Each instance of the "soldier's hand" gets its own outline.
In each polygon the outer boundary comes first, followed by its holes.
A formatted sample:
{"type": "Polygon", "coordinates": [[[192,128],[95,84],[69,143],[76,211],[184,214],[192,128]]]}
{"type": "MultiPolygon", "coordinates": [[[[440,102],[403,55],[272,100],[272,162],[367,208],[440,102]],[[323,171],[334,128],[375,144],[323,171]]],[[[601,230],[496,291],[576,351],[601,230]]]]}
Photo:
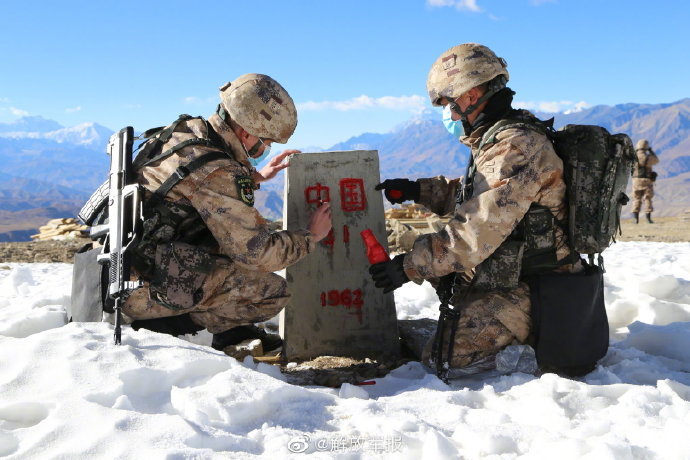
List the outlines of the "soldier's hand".
{"type": "Polygon", "coordinates": [[[298,154],[302,151],[289,149],[282,152],[269,160],[269,162],[258,172],[258,176],[254,178],[256,182],[262,182],[271,179],[276,176],[277,173],[283,169],[289,167],[289,157],[294,154],[298,154]]]}
{"type": "Polygon", "coordinates": [[[409,281],[409,279],[403,269],[403,262],[405,254],[401,254],[396,256],[391,260],[376,264],[371,265],[369,270],[376,287],[383,288],[383,292],[386,293],[393,291],[409,281]]]}
{"type": "Polygon", "coordinates": [[[320,205],[311,216],[308,229],[317,243],[328,235],[332,227],[332,220],[330,203],[326,202],[320,205]]]}
{"type": "Polygon", "coordinates": [[[420,193],[420,186],[418,182],[400,178],[398,179],[389,179],[375,186],[375,190],[383,190],[386,197],[389,202],[395,204],[401,203],[408,200],[418,201],[420,193]]]}

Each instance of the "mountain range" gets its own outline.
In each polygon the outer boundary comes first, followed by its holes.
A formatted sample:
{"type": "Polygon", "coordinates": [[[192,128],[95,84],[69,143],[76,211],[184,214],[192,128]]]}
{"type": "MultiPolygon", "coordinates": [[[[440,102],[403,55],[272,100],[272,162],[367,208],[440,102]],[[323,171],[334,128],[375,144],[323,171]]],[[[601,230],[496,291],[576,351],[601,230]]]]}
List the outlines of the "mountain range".
{"type": "MultiPolygon", "coordinates": [[[[49,218],[74,216],[91,193],[106,177],[110,158],[104,153],[107,141],[113,131],[96,123],[88,123],[66,128],[54,121],[33,116],[22,118],[13,123],[0,123],[0,241],[24,240],[49,218]]],[[[630,135],[634,143],[641,138],[647,139],[661,160],[655,169],[660,174],[655,189],[655,215],[678,215],[690,209],[690,97],[673,103],[659,104],[623,104],[612,106],[601,105],[570,113],[536,113],[542,119],[554,118],[555,128],[570,124],[593,124],[603,126],[613,133],[621,132],[630,135]]],[[[400,177],[416,178],[440,175],[458,177],[464,175],[469,150],[450,135],[442,125],[440,112],[427,111],[396,127],[388,133],[364,133],[325,149],[311,148],[303,149],[304,153],[318,151],[378,150],[382,179],[400,177]]],[[[268,218],[280,218],[282,214],[283,175],[262,185],[256,194],[256,207],[268,218]]]]}

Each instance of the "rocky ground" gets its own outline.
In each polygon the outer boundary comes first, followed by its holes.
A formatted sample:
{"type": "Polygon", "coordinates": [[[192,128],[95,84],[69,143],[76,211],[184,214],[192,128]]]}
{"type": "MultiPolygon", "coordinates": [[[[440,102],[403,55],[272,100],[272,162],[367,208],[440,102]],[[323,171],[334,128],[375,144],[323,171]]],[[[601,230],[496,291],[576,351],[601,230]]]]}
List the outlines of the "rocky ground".
{"type": "Polygon", "coordinates": [[[621,225],[622,234],[615,238],[619,241],[646,241],[669,242],[683,242],[690,241],[690,212],[685,215],[680,217],[656,217],[652,215],[653,224],[649,224],[643,215],[640,216],[640,224],[635,224],[633,219],[623,219],[621,225]]]}
{"type": "Polygon", "coordinates": [[[40,241],[0,243],[0,263],[72,263],[75,252],[91,241],[86,238],[73,238],[69,239],[40,241]]]}

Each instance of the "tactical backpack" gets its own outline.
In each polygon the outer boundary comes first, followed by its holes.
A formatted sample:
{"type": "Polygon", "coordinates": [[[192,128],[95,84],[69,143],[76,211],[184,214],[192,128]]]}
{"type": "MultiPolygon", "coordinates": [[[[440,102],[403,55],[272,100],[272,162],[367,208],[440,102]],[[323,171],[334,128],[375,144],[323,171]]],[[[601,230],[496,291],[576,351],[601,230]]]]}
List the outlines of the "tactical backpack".
{"type": "Polygon", "coordinates": [[[569,211],[569,222],[568,226],[570,241],[575,251],[588,255],[591,261],[596,253],[600,255],[615,240],[616,232],[620,232],[620,216],[622,207],[629,201],[625,191],[635,159],[634,151],[631,139],[625,134],[610,134],[604,127],[581,125],[567,125],[555,132],[554,145],[557,153],[563,161],[569,211]]]}

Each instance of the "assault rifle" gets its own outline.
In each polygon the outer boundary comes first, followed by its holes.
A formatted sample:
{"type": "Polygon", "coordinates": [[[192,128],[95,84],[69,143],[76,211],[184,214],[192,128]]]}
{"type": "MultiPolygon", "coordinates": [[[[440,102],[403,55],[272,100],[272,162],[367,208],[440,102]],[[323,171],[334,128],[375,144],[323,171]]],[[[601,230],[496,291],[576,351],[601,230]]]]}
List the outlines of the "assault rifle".
{"type": "Polygon", "coordinates": [[[91,238],[95,239],[101,236],[105,236],[102,252],[97,257],[98,263],[109,268],[107,299],[112,304],[115,315],[114,344],[121,344],[121,311],[122,303],[132,291],[142,286],[141,280],[130,281],[131,249],[140,236],[142,223],[142,194],[139,186],[134,180],[132,168],[133,127],[126,127],[110,137],[107,153],[111,158],[109,179],[100,187],[108,190],[107,208],[108,223],[92,228],[91,238]]]}

